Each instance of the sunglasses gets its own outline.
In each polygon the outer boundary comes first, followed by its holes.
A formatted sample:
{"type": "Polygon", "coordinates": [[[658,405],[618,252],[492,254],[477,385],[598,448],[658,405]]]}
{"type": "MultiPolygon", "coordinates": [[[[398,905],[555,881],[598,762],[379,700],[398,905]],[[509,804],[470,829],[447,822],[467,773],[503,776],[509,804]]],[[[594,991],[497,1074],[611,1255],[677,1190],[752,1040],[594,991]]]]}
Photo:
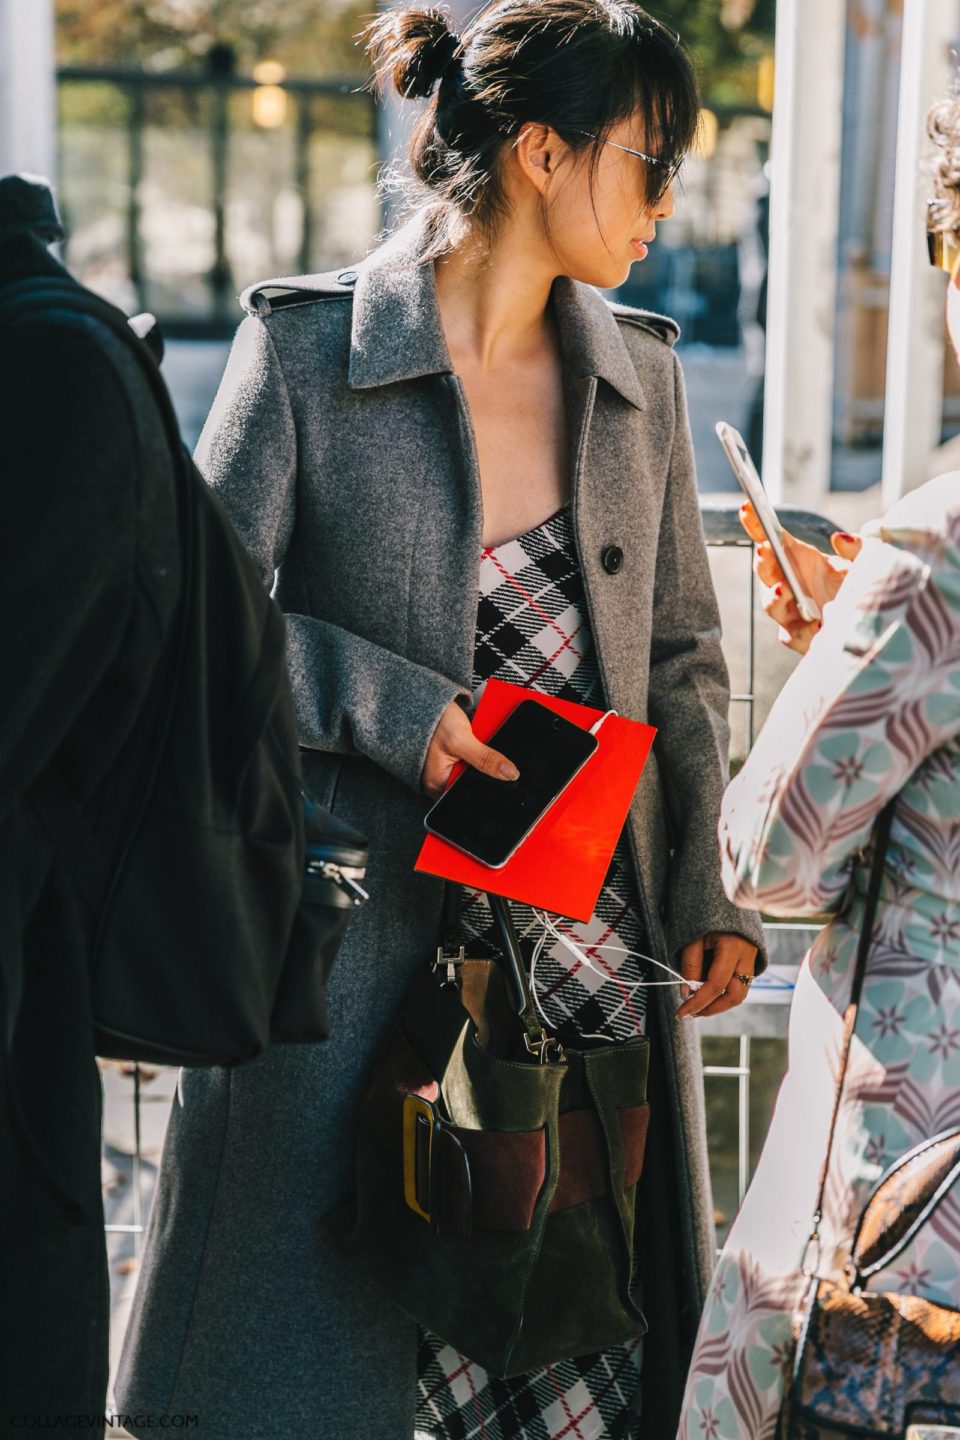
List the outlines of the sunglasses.
{"type": "Polygon", "coordinates": [[[629,154],[659,168],[665,169],[667,173],[664,185],[664,189],[668,188],[677,175],[685,159],[685,155],[681,154],[669,160],[654,156],[649,154],[600,137],[593,132],[577,129],[576,133],[629,154]]]}
{"type": "Polygon", "coordinates": [[[927,228],[927,241],[930,264],[952,275],[960,258],[960,240],[951,233],[945,233],[935,228],[935,201],[929,201],[927,208],[928,223],[927,228]]]}

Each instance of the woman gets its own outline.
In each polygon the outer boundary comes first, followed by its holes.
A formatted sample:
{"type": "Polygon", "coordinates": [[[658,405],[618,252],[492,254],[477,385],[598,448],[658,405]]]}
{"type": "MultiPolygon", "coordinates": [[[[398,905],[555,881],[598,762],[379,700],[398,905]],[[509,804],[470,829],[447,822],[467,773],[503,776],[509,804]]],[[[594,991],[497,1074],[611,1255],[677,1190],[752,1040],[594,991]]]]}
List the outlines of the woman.
{"type": "MultiPolygon", "coordinates": [[[[728,1239],[710,1293],[686,1392],[681,1434],[687,1440],[765,1440],[772,1435],[795,1353],[791,1321],[807,1283],[801,1269],[827,1144],[842,1026],[858,944],[870,859],[862,853],[881,808],[896,796],[874,942],[870,951],[826,1193],[819,1275],[838,1277],[849,1254],[855,1221],[881,1171],[921,1140],[960,1123],[960,523],[960,476],[954,472],[909,494],[859,538],[837,534],[833,547],[851,568],[791,539],[787,543],[801,580],[825,608],[822,628],[802,622],[767,545],[757,547],[757,572],[770,589],[767,607],[791,647],[807,653],[782,692],[747,763],[726,794],[720,828],[727,894],[785,917],[841,911],[819,934],[800,973],[790,1019],[790,1065],[753,1183],[728,1239]]],[[[871,1289],[922,1295],[960,1309],[960,1196],[955,1189],[891,1267],[870,1281],[871,1289]]],[[[960,350],[960,100],[935,108],[929,130],[938,146],[933,255],[948,254],[947,316],[954,347],[960,350]]],[[[751,512],[744,521],[755,541],[763,538],[751,512]]]]}
{"type": "MultiPolygon", "coordinates": [[[[741,1001],[755,968],[759,921],[723,897],[714,835],[725,772],[727,691],[671,322],[609,305],[591,287],[619,286],[673,209],[671,182],[698,119],[692,71],[679,43],[634,4],[575,0],[510,0],[484,9],[460,41],[437,12],[390,12],[371,29],[373,68],[407,95],[429,97],[411,151],[424,200],[411,221],[353,271],[255,287],[197,457],[285,608],[308,780],[318,797],[370,838],[369,902],[351,926],[329,989],[333,1038],[324,1047],[282,1047],[237,1072],[185,1072],[172,1123],[118,1389],[124,1407],[195,1411],[218,1433],[403,1440],[414,1432],[417,1328],[367,1287],[326,1240],[320,1219],[350,1194],[353,1109],[406,990],[437,947],[442,884],[414,871],[428,795],[438,795],[458,759],[499,775],[504,759],[474,738],[466,708],[488,675],[615,709],[660,727],[654,751],[591,926],[570,931],[591,949],[593,970],[577,969],[557,946],[538,968],[542,1002],[558,1028],[623,1036],[652,1031],[656,1057],[645,1213],[646,1370],[658,1379],[644,1403],[665,1434],[675,1426],[693,1326],[713,1261],[696,1027],[673,1024],[676,993],[645,1012],[640,968],[621,950],[643,951],[705,982],[679,1012],[713,1014],[741,1001]]],[[[421,1361],[420,1426],[434,1436],[559,1434],[575,1414],[582,1436],[619,1424],[638,1384],[639,1346],[502,1387],[427,1336],[421,1361]]],[[[490,913],[476,895],[464,916],[472,951],[484,944],[490,913]]]]}

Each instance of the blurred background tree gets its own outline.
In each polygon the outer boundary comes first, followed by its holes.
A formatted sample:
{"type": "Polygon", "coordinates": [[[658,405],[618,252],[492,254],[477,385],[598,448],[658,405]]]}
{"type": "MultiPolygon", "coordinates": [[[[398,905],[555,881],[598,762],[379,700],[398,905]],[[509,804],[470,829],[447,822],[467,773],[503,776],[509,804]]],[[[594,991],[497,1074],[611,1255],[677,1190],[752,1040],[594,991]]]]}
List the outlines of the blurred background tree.
{"type": "Polygon", "coordinates": [[[370,0],[55,0],[58,59],[61,64],[105,65],[132,64],[158,70],[200,63],[214,44],[232,46],[240,70],[248,70],[266,58],[282,62],[291,73],[318,76],[359,73],[362,61],[354,39],[375,6],[370,0]]]}
{"type": "MultiPolygon", "coordinates": [[[[292,73],[320,76],[358,73],[364,61],[354,39],[375,7],[369,0],[206,0],[57,0],[57,40],[61,64],[133,64],[155,69],[198,64],[215,43],[232,45],[241,71],[266,58],[278,60],[292,73]]],[[[681,33],[697,60],[707,102],[729,105],[755,100],[755,66],[772,48],[776,0],[660,0],[651,12],[681,33]]]]}
{"type": "Polygon", "coordinates": [[[694,57],[700,74],[704,97],[707,103],[726,106],[757,102],[756,67],[764,57],[772,55],[775,23],[776,0],[662,0],[652,13],[677,30],[694,57]]]}

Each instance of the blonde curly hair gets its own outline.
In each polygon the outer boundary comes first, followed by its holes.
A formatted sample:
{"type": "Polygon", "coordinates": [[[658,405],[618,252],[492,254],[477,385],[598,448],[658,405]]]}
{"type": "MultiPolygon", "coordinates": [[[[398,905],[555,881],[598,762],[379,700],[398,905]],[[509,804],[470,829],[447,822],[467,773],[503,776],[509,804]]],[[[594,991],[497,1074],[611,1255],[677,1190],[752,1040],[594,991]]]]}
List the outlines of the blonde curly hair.
{"type": "Polygon", "coordinates": [[[932,186],[931,221],[937,230],[960,241],[960,93],[956,92],[932,106],[927,117],[927,132],[936,150],[930,164],[932,186]]]}

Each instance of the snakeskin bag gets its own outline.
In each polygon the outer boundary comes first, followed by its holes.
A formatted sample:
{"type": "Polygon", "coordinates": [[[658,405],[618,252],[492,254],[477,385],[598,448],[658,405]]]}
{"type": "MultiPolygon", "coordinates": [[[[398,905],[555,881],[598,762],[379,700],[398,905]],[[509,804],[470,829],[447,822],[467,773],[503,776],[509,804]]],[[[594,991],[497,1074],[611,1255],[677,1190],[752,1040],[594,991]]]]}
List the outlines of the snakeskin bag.
{"type": "MultiPolygon", "coordinates": [[[[927,1221],[960,1176],[960,1129],[951,1130],[920,1143],[886,1170],[874,1188],[859,1219],[844,1279],[822,1279],[813,1274],[796,1320],[797,1341],[793,1373],[779,1416],[778,1440],[904,1440],[910,1426],[960,1426],[960,1312],[924,1298],[897,1293],[867,1292],[869,1279],[887,1269],[927,1221]]],[[[827,1174],[875,919],[884,858],[892,816],[892,802],[878,823],[868,895],[849,1004],[845,1016],[843,1051],[828,1144],[810,1242],[817,1252],[827,1174]]]]}

